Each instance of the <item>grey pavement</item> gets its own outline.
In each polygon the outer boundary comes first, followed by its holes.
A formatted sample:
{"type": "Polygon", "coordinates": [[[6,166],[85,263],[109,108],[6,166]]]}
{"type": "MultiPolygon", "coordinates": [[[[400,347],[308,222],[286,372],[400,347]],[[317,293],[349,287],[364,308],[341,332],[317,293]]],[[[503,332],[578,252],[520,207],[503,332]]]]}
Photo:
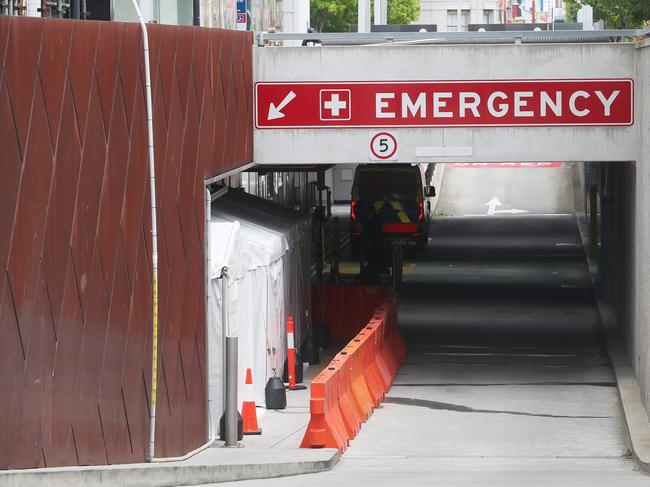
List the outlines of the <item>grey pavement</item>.
{"type": "Polygon", "coordinates": [[[333,450],[227,448],[208,448],[187,460],[156,463],[116,465],[93,467],[63,467],[5,471],[0,474],[0,485],[10,487],[29,487],[33,486],[62,487],[88,486],[127,487],[168,487],[188,484],[192,485],[248,479],[270,478],[282,476],[304,474],[329,470],[338,459],[338,452],[333,450]]]}
{"type": "Polygon", "coordinates": [[[284,479],[240,483],[236,486],[304,486],[357,485],[370,486],[421,485],[462,486],[650,486],[650,479],[631,457],[631,448],[614,375],[574,218],[571,214],[573,197],[564,181],[569,176],[566,167],[542,169],[456,169],[446,171],[439,210],[458,215],[476,215],[487,197],[498,196],[506,208],[525,208],[533,214],[439,218],[434,223],[431,240],[424,253],[407,252],[416,265],[406,278],[399,302],[399,317],[408,345],[408,355],[385,402],[376,410],[334,468],[330,472],[284,479]]]}
{"type": "MultiPolygon", "coordinates": [[[[279,411],[268,411],[258,408],[258,413],[263,413],[259,421],[263,435],[246,435],[238,448],[224,448],[221,441],[185,460],[137,464],[116,465],[93,467],[70,467],[4,471],[0,472],[0,487],[28,487],[32,486],[63,487],[90,486],[131,487],[160,487],[201,484],[253,479],[265,479],[283,476],[305,474],[330,470],[340,457],[338,451],[331,449],[300,449],[299,445],[309,420],[309,390],[287,392],[287,408],[279,411]]],[[[330,359],[335,351],[330,351],[324,355],[320,366],[311,366],[304,375],[306,381],[311,380],[330,359]]]]}

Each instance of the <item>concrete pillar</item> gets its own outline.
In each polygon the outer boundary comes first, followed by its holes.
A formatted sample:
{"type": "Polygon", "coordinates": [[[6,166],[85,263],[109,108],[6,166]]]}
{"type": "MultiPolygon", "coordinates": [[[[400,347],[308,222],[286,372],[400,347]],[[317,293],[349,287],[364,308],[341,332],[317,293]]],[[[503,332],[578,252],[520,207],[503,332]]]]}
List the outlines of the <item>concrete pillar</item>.
{"type": "Polygon", "coordinates": [[[367,33],[371,31],[370,24],[371,26],[370,19],[371,18],[370,11],[370,0],[358,0],[358,33],[367,33]]]}
{"type": "Polygon", "coordinates": [[[583,30],[594,30],[593,15],[593,7],[588,5],[583,5],[577,13],[577,21],[583,24],[583,30]]]}
{"type": "Polygon", "coordinates": [[[156,10],[154,4],[155,0],[139,0],[139,5],[145,22],[149,22],[156,21],[156,10]]]}
{"type": "Polygon", "coordinates": [[[483,5],[485,3],[481,0],[472,0],[470,13],[469,20],[468,24],[481,24],[484,22],[483,9],[483,5]]]}
{"type": "Polygon", "coordinates": [[[31,17],[40,17],[41,13],[37,10],[41,7],[41,0],[26,0],[25,4],[26,8],[25,15],[31,17]]]}
{"type": "Polygon", "coordinates": [[[387,25],[387,0],[374,0],[374,25],[387,25]]]}
{"type": "Polygon", "coordinates": [[[308,28],[310,27],[310,4],[309,0],[283,0],[281,5],[282,11],[281,27],[283,32],[296,33],[306,33],[308,28]]]}

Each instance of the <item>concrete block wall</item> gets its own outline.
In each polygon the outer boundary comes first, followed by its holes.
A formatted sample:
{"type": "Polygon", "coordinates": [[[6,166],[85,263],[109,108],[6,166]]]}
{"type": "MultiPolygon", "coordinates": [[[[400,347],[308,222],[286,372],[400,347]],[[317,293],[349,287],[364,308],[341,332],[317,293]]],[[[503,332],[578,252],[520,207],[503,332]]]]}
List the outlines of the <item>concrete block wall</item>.
{"type": "Polygon", "coordinates": [[[636,375],[646,412],[650,415],[650,223],[650,195],[648,191],[650,185],[650,44],[647,40],[637,48],[636,98],[635,119],[639,129],[636,175],[635,227],[634,244],[633,274],[634,278],[634,306],[631,320],[626,331],[627,335],[629,356],[636,375]]]}
{"type": "Polygon", "coordinates": [[[650,416],[650,199],[650,119],[650,102],[648,98],[650,94],[650,43],[639,44],[636,50],[635,97],[635,125],[638,132],[638,140],[636,161],[599,164],[600,179],[599,188],[600,215],[599,219],[601,247],[598,253],[597,263],[599,276],[597,290],[602,301],[615,312],[616,319],[625,340],[629,361],[633,369],[646,413],[650,416]]]}

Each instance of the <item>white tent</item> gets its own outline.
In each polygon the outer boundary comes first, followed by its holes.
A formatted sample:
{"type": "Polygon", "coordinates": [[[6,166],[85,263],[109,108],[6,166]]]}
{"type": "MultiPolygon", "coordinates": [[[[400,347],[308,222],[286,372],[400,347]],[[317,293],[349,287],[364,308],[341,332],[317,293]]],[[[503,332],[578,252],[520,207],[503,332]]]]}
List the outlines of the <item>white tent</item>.
{"type": "Polygon", "coordinates": [[[296,212],[239,191],[231,190],[213,203],[209,228],[210,276],[208,304],[209,388],[211,435],[216,436],[218,421],[223,411],[222,398],[222,329],[221,274],[224,267],[228,268],[228,288],[229,336],[238,336],[238,403],[241,407],[246,369],[251,368],[256,406],[265,406],[264,388],[269,377],[275,373],[280,376],[286,356],[286,318],[291,315],[296,321],[296,344],[300,344],[307,325],[310,300],[310,243],[311,237],[309,221],[296,212]]]}

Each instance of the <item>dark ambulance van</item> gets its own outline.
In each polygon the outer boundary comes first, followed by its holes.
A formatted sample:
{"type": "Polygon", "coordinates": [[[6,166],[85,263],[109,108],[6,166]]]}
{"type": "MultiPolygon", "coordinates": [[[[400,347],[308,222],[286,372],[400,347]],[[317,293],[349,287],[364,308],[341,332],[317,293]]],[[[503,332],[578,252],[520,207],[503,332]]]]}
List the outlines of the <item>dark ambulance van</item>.
{"type": "Polygon", "coordinates": [[[373,208],[381,224],[383,238],[388,241],[397,240],[411,241],[423,248],[428,241],[431,206],[429,199],[435,197],[435,187],[428,185],[432,177],[434,164],[366,164],[357,166],[352,187],[350,216],[351,222],[351,244],[353,249],[357,249],[365,221],[370,218],[373,208]]]}

